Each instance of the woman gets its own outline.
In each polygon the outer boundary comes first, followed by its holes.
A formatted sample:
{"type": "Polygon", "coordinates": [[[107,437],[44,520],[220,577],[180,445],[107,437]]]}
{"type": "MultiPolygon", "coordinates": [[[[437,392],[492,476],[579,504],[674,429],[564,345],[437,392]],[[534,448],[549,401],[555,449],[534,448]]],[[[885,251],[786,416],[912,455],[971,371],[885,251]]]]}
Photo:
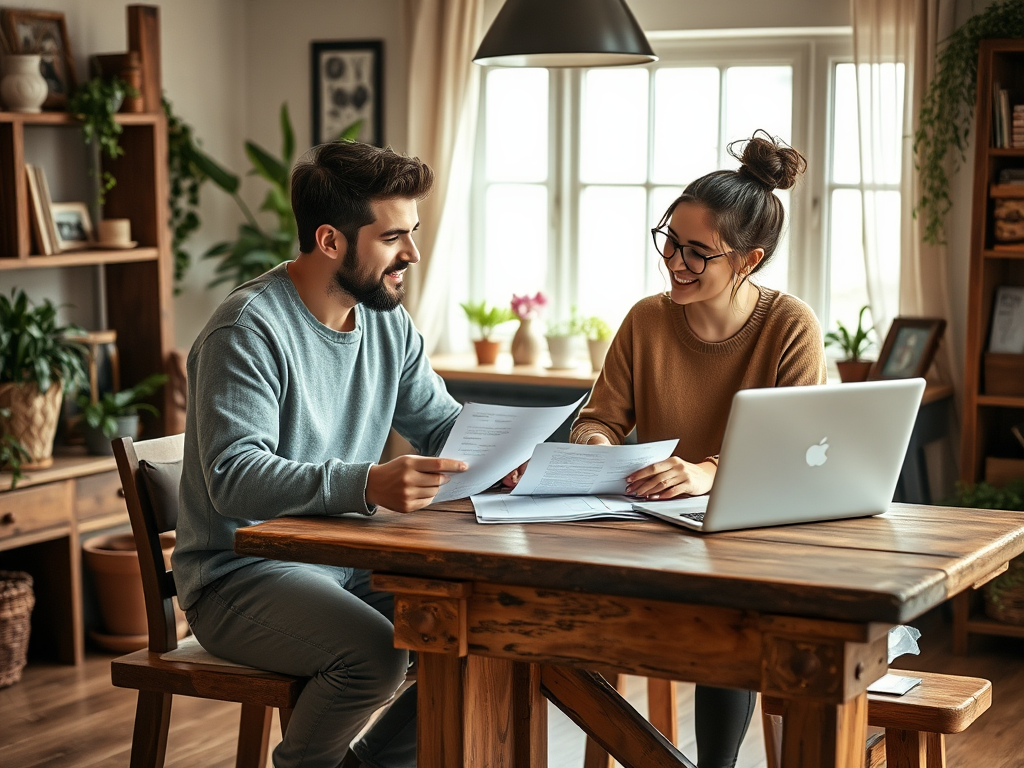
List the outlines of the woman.
{"type": "MultiPolygon", "coordinates": [[[[811,309],[795,297],[757,285],[749,279],[771,261],[784,229],[784,209],[773,189],[789,189],[807,166],[802,154],[758,130],[738,155],[731,144],[729,152],[743,163],[737,171],[717,171],[693,181],[671,205],[652,234],[669,273],[670,291],[641,300],[632,308],[619,329],[591,395],[571,430],[572,443],[621,444],[635,426],[640,443],[678,438],[673,457],[636,472],[628,478],[627,493],[640,498],[661,499],[708,493],[714,484],[719,452],[733,395],[744,388],[823,384],[826,378],[821,329],[811,309]]],[[[757,697],[753,692],[697,686],[695,709],[699,768],[733,767],[757,697]]]]}

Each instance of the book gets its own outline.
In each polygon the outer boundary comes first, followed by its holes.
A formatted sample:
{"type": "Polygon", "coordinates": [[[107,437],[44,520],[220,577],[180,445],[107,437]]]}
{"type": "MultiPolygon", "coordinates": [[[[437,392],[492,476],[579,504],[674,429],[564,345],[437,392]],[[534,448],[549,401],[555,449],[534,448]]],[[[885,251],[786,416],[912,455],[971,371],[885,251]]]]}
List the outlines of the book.
{"type": "Polygon", "coordinates": [[[1001,90],[998,81],[993,81],[992,104],[992,146],[997,149],[1003,147],[1003,140],[1002,125],[1000,105],[1001,100],[1000,97],[1001,90]]]}
{"type": "Polygon", "coordinates": [[[1001,133],[1003,141],[1002,147],[1006,148],[1010,148],[1010,111],[1008,93],[1007,89],[1001,89],[999,93],[999,103],[1001,127],[1001,133]]]}
{"type": "Polygon", "coordinates": [[[35,173],[39,190],[41,202],[41,208],[44,215],[47,234],[49,239],[52,244],[52,254],[59,253],[62,249],[60,245],[61,241],[58,234],[52,211],[52,206],[53,202],[44,170],[38,166],[34,166],[35,173]]]}
{"type": "Polygon", "coordinates": [[[31,225],[38,252],[42,255],[52,255],[56,252],[54,243],[50,240],[46,213],[43,206],[41,191],[39,187],[37,171],[36,167],[30,164],[25,165],[29,196],[31,225]]]}

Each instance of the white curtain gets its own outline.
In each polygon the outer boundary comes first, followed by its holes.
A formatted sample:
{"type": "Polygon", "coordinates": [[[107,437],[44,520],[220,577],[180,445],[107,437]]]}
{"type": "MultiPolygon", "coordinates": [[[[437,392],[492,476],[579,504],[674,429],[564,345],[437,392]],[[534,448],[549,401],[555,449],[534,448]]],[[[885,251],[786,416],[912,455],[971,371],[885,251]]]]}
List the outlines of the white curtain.
{"type": "MultiPolygon", "coordinates": [[[[912,147],[921,100],[933,76],[937,44],[952,31],[955,0],[852,0],[851,11],[857,81],[863,220],[863,242],[868,295],[875,326],[881,342],[895,314],[932,317],[951,319],[951,304],[947,276],[947,248],[924,244],[921,222],[912,215],[920,194],[912,147]],[[892,181],[897,173],[900,187],[900,242],[890,242],[881,223],[892,211],[887,195],[868,190],[868,185],[892,181]],[[895,127],[903,140],[896,145],[891,141],[895,127]],[[899,284],[898,297],[892,289],[897,275],[899,284]]],[[[936,360],[937,377],[955,385],[962,379],[961,365],[955,361],[948,330],[936,360]]]]}
{"type": "Polygon", "coordinates": [[[471,62],[482,35],[484,0],[407,0],[408,16],[412,21],[409,79],[409,115],[408,154],[417,156],[433,168],[436,178],[432,194],[419,205],[421,232],[416,240],[421,253],[421,264],[410,272],[409,295],[405,303],[424,336],[428,354],[445,346],[452,274],[463,271],[468,263],[470,194],[479,96],[479,67],[471,62]]]}

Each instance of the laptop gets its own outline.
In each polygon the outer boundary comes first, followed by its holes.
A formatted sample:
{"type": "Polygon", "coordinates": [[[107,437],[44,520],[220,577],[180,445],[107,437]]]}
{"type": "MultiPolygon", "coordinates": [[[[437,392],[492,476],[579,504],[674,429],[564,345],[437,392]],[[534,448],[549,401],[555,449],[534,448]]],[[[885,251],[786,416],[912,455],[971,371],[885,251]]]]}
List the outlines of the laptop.
{"type": "Polygon", "coordinates": [[[892,501],[926,383],[922,378],[870,382],[741,390],[734,397],[725,432],[714,486],[709,495],[664,501],[634,502],[634,510],[698,531],[711,532],[870,516],[885,512],[892,501]]]}

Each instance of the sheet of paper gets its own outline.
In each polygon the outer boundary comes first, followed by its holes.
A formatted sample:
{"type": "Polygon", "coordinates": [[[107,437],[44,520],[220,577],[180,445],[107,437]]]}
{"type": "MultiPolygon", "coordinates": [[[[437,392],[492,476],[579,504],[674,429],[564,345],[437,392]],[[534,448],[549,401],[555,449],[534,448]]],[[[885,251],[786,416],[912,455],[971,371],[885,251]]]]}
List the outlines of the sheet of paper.
{"type": "Polygon", "coordinates": [[[867,692],[902,696],[922,682],[922,679],[918,678],[888,673],[867,687],[867,692]]]}
{"type": "Polygon", "coordinates": [[[629,502],[618,499],[606,499],[595,496],[516,496],[496,493],[471,496],[478,522],[488,524],[503,523],[552,522],[567,522],[603,518],[632,519],[643,519],[642,515],[631,511],[629,502]]]}
{"type": "Polygon", "coordinates": [[[616,446],[543,443],[536,446],[526,471],[511,493],[517,495],[616,495],[625,494],[626,477],[633,472],[668,458],[679,440],[667,440],[658,442],[616,446]]]}
{"type": "Polygon", "coordinates": [[[696,496],[657,501],[634,501],[631,506],[633,509],[675,515],[706,511],[709,495],[696,496]]]}
{"type": "Polygon", "coordinates": [[[432,502],[437,503],[479,494],[530,458],[536,445],[547,439],[582,403],[585,396],[574,403],[565,406],[549,407],[518,407],[470,403],[466,404],[459,415],[439,456],[465,461],[469,467],[466,472],[451,475],[448,483],[442,486],[432,502]]]}

